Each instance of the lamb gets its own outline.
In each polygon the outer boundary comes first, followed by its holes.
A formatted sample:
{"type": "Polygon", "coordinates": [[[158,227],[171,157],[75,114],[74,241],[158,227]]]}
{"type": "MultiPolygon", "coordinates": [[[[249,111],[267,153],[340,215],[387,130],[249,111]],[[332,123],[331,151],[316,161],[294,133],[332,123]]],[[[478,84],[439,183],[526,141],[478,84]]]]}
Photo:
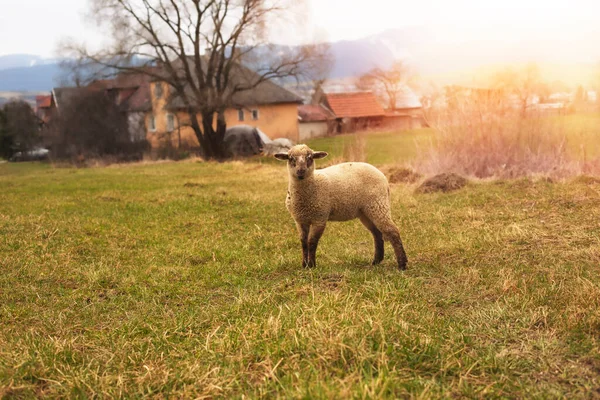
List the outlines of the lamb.
{"type": "Polygon", "coordinates": [[[358,162],[343,163],[320,170],[315,170],[314,160],[326,157],[328,153],[321,151],[314,151],[305,145],[296,145],[286,153],[276,153],[275,158],[287,162],[289,184],[286,201],[286,207],[294,219],[301,239],[303,259],[302,257],[302,267],[316,267],[316,248],[325,228],[327,221],[345,221],[358,218],[374,237],[375,253],[372,265],[380,264],[384,256],[384,238],[392,244],[400,271],[406,269],[407,259],[398,229],[391,217],[390,192],[388,182],[384,174],[372,165],[358,162]]]}

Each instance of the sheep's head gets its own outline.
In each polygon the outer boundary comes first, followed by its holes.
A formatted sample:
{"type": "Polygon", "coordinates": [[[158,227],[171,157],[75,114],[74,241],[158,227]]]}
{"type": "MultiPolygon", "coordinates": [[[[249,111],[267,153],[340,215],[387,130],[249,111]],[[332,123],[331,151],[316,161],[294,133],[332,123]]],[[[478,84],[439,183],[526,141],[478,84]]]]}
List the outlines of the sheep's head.
{"type": "Polygon", "coordinates": [[[283,161],[287,161],[289,176],[301,180],[311,177],[314,172],[314,160],[326,157],[328,153],[321,151],[314,151],[305,145],[296,145],[290,149],[287,153],[279,153],[275,154],[275,158],[283,161]]]}

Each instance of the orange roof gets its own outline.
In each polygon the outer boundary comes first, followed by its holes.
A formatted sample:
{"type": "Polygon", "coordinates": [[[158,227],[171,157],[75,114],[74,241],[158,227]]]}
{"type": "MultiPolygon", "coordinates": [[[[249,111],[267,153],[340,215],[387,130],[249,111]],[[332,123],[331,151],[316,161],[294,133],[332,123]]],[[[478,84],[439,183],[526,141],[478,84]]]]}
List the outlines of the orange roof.
{"type": "Polygon", "coordinates": [[[43,95],[39,96],[36,96],[36,105],[38,109],[41,108],[47,108],[51,107],[51,99],[52,99],[51,95],[43,95]]]}
{"type": "Polygon", "coordinates": [[[384,116],[385,113],[383,108],[373,93],[369,92],[355,92],[353,93],[331,93],[325,94],[326,101],[331,109],[338,118],[346,118],[369,117],[384,116]]]}

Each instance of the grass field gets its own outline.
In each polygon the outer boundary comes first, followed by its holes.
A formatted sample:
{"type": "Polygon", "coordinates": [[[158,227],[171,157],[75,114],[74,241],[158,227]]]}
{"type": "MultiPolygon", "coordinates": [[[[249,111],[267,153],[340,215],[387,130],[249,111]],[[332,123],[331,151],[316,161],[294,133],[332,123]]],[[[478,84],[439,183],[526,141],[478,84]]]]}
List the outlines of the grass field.
{"type": "MultiPolygon", "coordinates": [[[[417,157],[420,151],[426,151],[435,137],[433,129],[424,128],[418,130],[399,132],[375,132],[365,135],[366,161],[376,165],[404,163],[409,163],[417,157]]],[[[564,117],[552,117],[550,125],[555,127],[557,131],[564,133],[567,139],[566,146],[570,155],[575,159],[590,159],[600,157],[600,114],[577,114],[564,117]]],[[[309,140],[307,144],[312,148],[329,152],[333,158],[342,158],[344,154],[344,147],[352,146],[356,139],[355,135],[347,135],[309,140]]]]}
{"type": "Polygon", "coordinates": [[[371,268],[372,238],[359,222],[329,223],[319,250],[316,270],[300,268],[300,247],[292,221],[284,207],[287,180],[284,164],[236,163],[219,164],[190,161],[83,169],[57,168],[42,164],[0,164],[0,397],[191,397],[378,398],[415,397],[591,398],[600,396],[600,181],[582,178],[566,183],[522,180],[475,183],[450,194],[414,195],[414,185],[393,185],[393,209],[409,258],[409,270],[397,272],[389,245],[382,265],[371,268]]]}

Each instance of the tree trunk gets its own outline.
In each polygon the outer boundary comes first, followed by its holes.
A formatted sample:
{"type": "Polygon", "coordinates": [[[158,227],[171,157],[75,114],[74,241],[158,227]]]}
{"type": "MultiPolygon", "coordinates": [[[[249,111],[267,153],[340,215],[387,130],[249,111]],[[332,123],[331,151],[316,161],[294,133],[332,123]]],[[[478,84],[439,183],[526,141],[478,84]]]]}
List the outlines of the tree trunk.
{"type": "Polygon", "coordinates": [[[191,108],[188,109],[188,114],[190,117],[191,126],[193,130],[200,145],[202,153],[205,158],[209,158],[207,155],[207,146],[203,131],[199,124],[196,112],[191,108]]]}
{"type": "Polygon", "coordinates": [[[224,160],[226,157],[224,146],[224,137],[226,129],[226,126],[224,110],[217,112],[216,130],[214,126],[215,111],[205,111],[201,113],[202,121],[202,126],[200,126],[197,115],[193,109],[188,110],[191,121],[191,125],[201,147],[203,157],[207,159],[224,160]]]}
{"type": "Polygon", "coordinates": [[[218,110],[217,116],[217,120],[215,136],[215,141],[214,146],[220,150],[220,155],[224,158],[227,156],[225,152],[224,139],[225,134],[227,126],[226,125],[225,114],[225,110],[218,110]]]}
{"type": "Polygon", "coordinates": [[[208,112],[203,112],[202,115],[204,134],[206,145],[208,151],[207,158],[221,161],[225,159],[226,157],[224,146],[224,138],[226,126],[224,116],[224,112],[219,112],[217,116],[216,127],[215,130],[214,122],[215,112],[210,111],[208,112]]]}

